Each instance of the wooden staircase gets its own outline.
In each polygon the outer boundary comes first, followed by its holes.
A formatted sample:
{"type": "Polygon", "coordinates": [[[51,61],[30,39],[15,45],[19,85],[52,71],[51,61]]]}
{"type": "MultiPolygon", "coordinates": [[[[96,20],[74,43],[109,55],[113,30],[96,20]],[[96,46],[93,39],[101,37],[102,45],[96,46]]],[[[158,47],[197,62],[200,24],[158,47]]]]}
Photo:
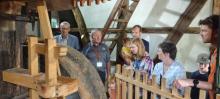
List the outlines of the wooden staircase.
{"type": "Polygon", "coordinates": [[[110,46],[109,45],[110,52],[110,54],[113,50],[117,42],[121,42],[122,39],[119,39],[124,36],[125,32],[125,30],[130,19],[138,4],[140,0],[132,0],[130,6],[127,0],[117,0],[117,1],[107,21],[102,32],[103,32],[103,36],[103,41],[108,41],[112,39],[113,40],[110,46]],[[104,39],[105,38],[107,38],[104,36],[108,36],[107,32],[111,32],[113,31],[109,31],[110,27],[114,24],[116,23],[117,25],[116,27],[117,31],[121,31],[121,33],[117,33],[114,37],[115,38],[104,39]]]}

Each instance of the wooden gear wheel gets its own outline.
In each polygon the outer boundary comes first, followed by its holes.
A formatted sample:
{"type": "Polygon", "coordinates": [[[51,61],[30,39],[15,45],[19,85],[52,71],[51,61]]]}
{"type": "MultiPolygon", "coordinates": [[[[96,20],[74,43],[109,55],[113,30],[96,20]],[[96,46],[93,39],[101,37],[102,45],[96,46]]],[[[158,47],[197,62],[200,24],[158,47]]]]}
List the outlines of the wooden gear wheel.
{"type": "Polygon", "coordinates": [[[75,78],[80,80],[79,90],[78,91],[81,98],[82,99],[107,99],[105,92],[105,88],[99,76],[99,75],[94,67],[86,57],[81,53],[74,49],[70,48],[68,48],[68,51],[66,56],[62,57],[59,58],[60,68],[61,66],[61,71],[62,75],[69,76],[72,78],[75,78]]]}

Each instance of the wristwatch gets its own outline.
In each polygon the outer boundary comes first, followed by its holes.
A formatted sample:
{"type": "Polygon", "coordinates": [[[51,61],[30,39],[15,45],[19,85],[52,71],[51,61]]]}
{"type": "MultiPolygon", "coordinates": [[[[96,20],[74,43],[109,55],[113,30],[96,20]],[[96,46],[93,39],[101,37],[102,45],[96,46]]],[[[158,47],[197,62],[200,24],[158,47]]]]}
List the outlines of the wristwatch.
{"type": "Polygon", "coordinates": [[[193,82],[194,86],[192,87],[197,87],[197,86],[199,83],[200,82],[196,79],[194,79],[193,82]]]}

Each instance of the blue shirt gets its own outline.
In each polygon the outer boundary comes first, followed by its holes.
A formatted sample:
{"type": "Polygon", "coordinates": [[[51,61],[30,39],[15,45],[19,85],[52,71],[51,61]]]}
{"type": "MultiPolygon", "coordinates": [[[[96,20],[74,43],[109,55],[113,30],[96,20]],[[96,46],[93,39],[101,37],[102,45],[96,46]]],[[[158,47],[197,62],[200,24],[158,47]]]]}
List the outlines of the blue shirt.
{"type": "Polygon", "coordinates": [[[62,38],[62,35],[61,34],[54,37],[55,38],[57,43],[62,45],[66,45],[71,47],[77,50],[81,49],[80,48],[79,45],[79,41],[77,37],[73,35],[69,34],[68,34],[67,38],[62,38]]]}
{"type": "Polygon", "coordinates": [[[95,46],[90,43],[88,44],[83,49],[83,53],[90,61],[95,67],[97,70],[104,72],[106,71],[106,67],[108,62],[110,62],[110,53],[107,46],[103,43],[102,43],[97,46],[95,46]],[[102,66],[100,67],[97,66],[97,62],[102,62],[102,66]],[[96,51],[98,52],[95,52],[96,51]]]}
{"type": "MultiPolygon", "coordinates": [[[[183,66],[179,63],[175,61],[174,61],[165,73],[164,74],[164,69],[163,67],[164,63],[162,62],[156,64],[153,71],[153,75],[156,75],[156,80],[157,84],[161,85],[160,84],[161,76],[162,78],[166,78],[166,88],[171,89],[173,85],[174,80],[186,78],[186,74],[183,66]]],[[[181,94],[183,94],[182,92],[181,94]]]]}

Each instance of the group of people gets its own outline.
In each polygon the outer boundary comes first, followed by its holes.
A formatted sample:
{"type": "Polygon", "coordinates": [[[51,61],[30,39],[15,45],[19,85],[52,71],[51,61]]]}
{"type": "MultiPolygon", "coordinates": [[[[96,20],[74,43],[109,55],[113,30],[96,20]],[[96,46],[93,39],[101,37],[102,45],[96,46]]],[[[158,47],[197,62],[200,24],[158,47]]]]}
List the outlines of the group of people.
{"type": "MultiPolygon", "coordinates": [[[[91,31],[90,36],[90,42],[82,49],[82,53],[86,56],[97,70],[99,74],[101,79],[103,82],[104,83],[110,74],[110,55],[108,47],[103,43],[102,42],[102,33],[100,30],[96,29],[95,29],[91,31]]],[[[80,51],[79,40],[76,36],[69,34],[70,30],[70,24],[66,21],[64,21],[60,23],[60,30],[61,34],[54,37],[56,41],[59,45],[63,45],[71,47],[79,51],[80,51]]]]}
{"type": "MultiPolygon", "coordinates": [[[[155,64],[149,55],[149,42],[141,38],[141,34],[142,30],[141,26],[136,25],[132,28],[132,32],[133,38],[125,38],[123,41],[123,46],[121,52],[121,56],[124,60],[123,65],[128,69],[132,69],[136,71],[141,71],[142,74],[148,74],[149,80],[152,79],[152,75],[156,75],[156,81],[160,86],[161,78],[165,78],[167,82],[166,88],[176,87],[180,90],[180,94],[183,94],[184,90],[183,91],[184,87],[192,87],[192,91],[191,96],[192,99],[196,99],[198,95],[199,89],[206,89],[208,94],[207,97],[209,99],[215,99],[215,90],[214,77],[216,69],[217,45],[217,41],[219,29],[219,15],[213,15],[199,21],[200,29],[200,34],[204,43],[211,43],[212,48],[214,48],[210,55],[202,54],[198,56],[197,61],[199,68],[199,70],[191,74],[191,78],[187,79],[186,77],[186,73],[182,64],[176,61],[176,57],[177,51],[176,45],[171,42],[167,41],[162,42],[158,47],[157,52],[158,57],[161,62],[155,64]]],[[[83,48],[82,52],[91,62],[97,70],[103,82],[103,83],[109,78],[110,74],[110,55],[108,47],[102,42],[102,32],[96,29],[91,31],[90,36],[90,42],[83,48]]],[[[79,42],[78,38],[72,35],[68,34],[70,30],[70,24],[65,21],[60,24],[61,35],[55,36],[57,43],[67,45],[78,50],[79,50],[79,42]]]]}

